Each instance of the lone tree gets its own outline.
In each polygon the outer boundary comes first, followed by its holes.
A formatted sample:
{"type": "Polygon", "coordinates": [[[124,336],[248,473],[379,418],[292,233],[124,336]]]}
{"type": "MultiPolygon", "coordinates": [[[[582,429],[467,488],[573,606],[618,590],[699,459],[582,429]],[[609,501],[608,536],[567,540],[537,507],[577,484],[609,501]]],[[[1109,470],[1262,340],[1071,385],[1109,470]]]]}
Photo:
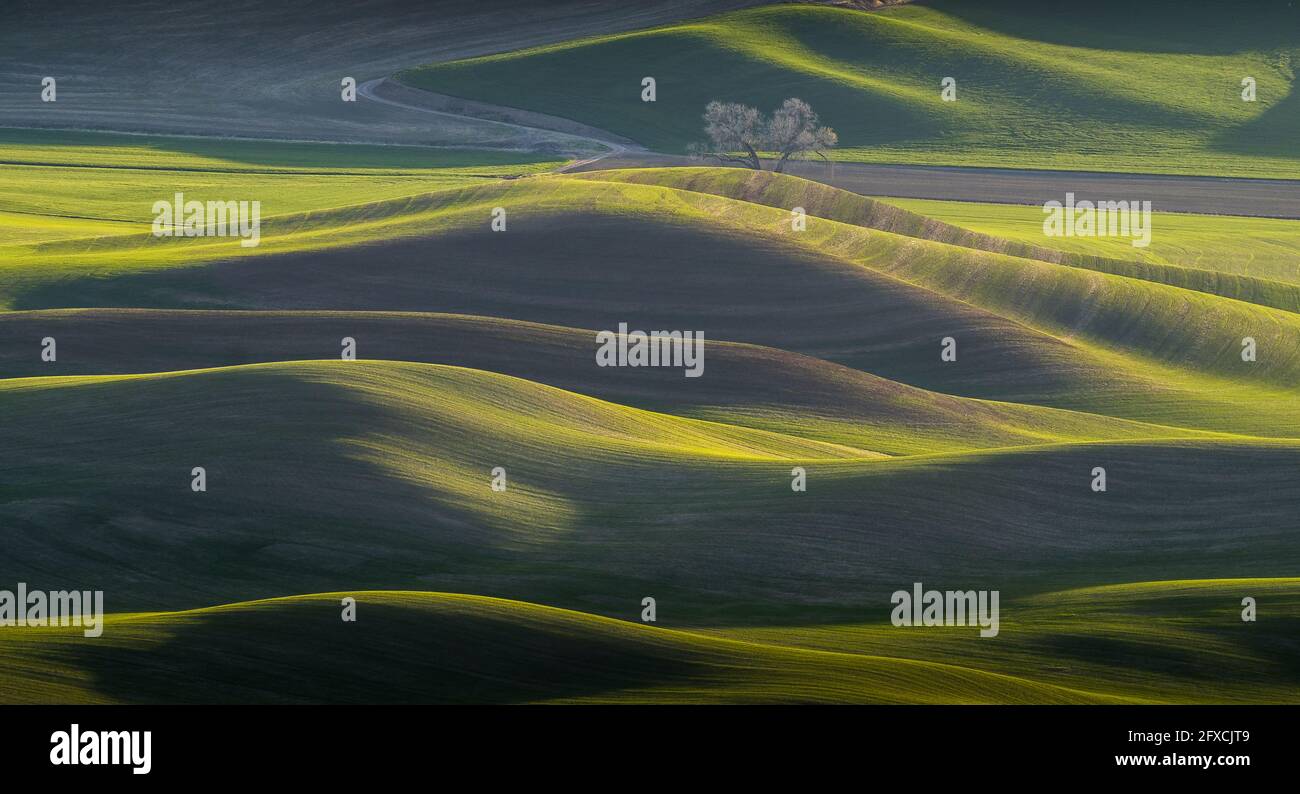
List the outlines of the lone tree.
{"type": "Polygon", "coordinates": [[[767,119],[755,108],[736,103],[709,102],[703,115],[708,143],[691,145],[690,149],[693,155],[713,158],[721,162],[738,163],[757,170],[762,169],[758,151],[771,151],[779,156],[773,170],[782,173],[788,160],[813,152],[825,159],[824,150],[834,147],[839,139],[833,129],[818,125],[818,116],[806,102],[796,98],[789,98],[767,119]]]}

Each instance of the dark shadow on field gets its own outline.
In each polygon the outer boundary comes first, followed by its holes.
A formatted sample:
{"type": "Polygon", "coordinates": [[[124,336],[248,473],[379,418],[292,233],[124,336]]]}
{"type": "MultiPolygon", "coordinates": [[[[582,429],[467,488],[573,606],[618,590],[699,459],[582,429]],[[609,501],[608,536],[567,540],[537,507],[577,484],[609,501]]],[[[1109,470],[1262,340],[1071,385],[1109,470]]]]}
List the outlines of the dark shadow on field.
{"type": "MultiPolygon", "coordinates": [[[[1300,88],[1293,80],[1290,92],[1281,100],[1273,104],[1263,113],[1249,122],[1219,134],[1211,140],[1211,145],[1217,150],[1241,154],[1289,158],[1293,159],[1300,158],[1300,99],[1300,88]]],[[[1300,58],[1300,48],[1296,48],[1297,57],[1300,58]]]]}
{"type": "Polygon", "coordinates": [[[434,606],[370,603],[364,592],[357,597],[357,621],[343,622],[341,601],[323,599],[164,619],[156,624],[157,641],[123,644],[108,638],[65,645],[68,661],[89,672],[100,695],[130,703],[454,703],[499,704],[598,695],[634,687],[682,684],[691,681],[706,685],[710,669],[669,642],[617,632],[545,626],[508,618],[501,610],[477,614],[434,606]]]}
{"type": "Polygon", "coordinates": [[[1269,659],[1300,689],[1300,614],[1277,615],[1274,606],[1265,596],[1262,600],[1267,611],[1256,624],[1244,624],[1233,628],[1232,637],[1257,655],[1269,659]],[[1258,627],[1267,631],[1252,630],[1258,627]]]}
{"type": "Polygon", "coordinates": [[[1271,597],[1242,584],[1242,593],[1256,592],[1266,610],[1253,622],[1241,621],[1239,597],[1167,599],[1175,607],[1154,617],[1145,612],[1143,601],[1132,602],[1133,613],[1123,616],[1135,625],[1149,624],[1153,632],[1143,637],[1089,633],[1086,617],[1080,619],[1079,632],[1055,634],[1030,640],[1036,651],[1052,658],[1068,659],[1118,670],[1131,670],[1213,685],[1231,674],[1233,683],[1238,686],[1255,681],[1262,686],[1294,685],[1300,692],[1300,620],[1293,598],[1271,597]],[[1162,623],[1181,636],[1164,639],[1162,623]],[[1214,644],[1208,653],[1197,638],[1214,644]],[[1229,651],[1217,645],[1225,642],[1229,651]]]}
{"type": "Polygon", "coordinates": [[[1092,665],[1099,665],[1117,671],[1129,670],[1146,674],[1193,681],[1210,682],[1221,681],[1225,670],[1214,659],[1205,657],[1190,649],[1147,641],[1140,642],[1111,636],[1083,634],[1057,634],[1034,644],[1041,647],[1046,657],[1063,661],[1072,659],[1092,665]]]}
{"type": "Polygon", "coordinates": [[[1219,0],[1094,0],[1084,3],[1031,3],[1024,0],[927,0],[926,5],[987,29],[1024,39],[1071,46],[1159,53],[1225,54],[1278,47],[1293,47],[1300,43],[1300,8],[1291,0],[1260,0],[1248,3],[1225,4],[1219,0]]]}
{"type": "MultiPolygon", "coordinates": [[[[56,394],[21,392],[4,395],[5,443],[0,452],[0,572],[12,580],[60,590],[70,583],[105,590],[109,611],[184,608],[340,587],[423,589],[428,581],[458,582],[466,592],[513,571],[509,531],[469,510],[434,479],[414,483],[358,453],[357,442],[373,436],[399,436],[412,432],[404,416],[336,384],[280,372],[244,371],[80,386],[56,394]],[[192,466],[206,467],[208,491],[194,494],[190,487],[192,466]]],[[[520,590],[545,587],[546,573],[520,578],[520,590]]]]}

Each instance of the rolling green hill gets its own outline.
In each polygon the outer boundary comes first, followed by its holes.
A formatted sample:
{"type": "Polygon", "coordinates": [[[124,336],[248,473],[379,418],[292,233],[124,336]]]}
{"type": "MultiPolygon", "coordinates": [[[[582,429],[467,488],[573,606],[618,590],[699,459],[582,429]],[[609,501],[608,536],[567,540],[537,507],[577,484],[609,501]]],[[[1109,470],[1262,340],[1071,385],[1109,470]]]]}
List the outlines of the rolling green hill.
{"type": "Polygon", "coordinates": [[[1059,442],[1155,438],[1208,438],[1215,434],[1033,406],[961,398],[927,391],[817,359],[777,349],[706,339],[706,375],[684,389],[681,370],[594,367],[595,331],[475,316],[419,313],[132,310],[49,310],[0,314],[0,332],[14,339],[37,340],[51,334],[60,343],[61,359],[54,365],[40,360],[36,345],[16,346],[0,354],[0,371],[12,377],[122,373],[147,373],[320,358],[336,351],[345,335],[357,340],[362,358],[452,365],[501,373],[640,408],[761,429],[894,455],[945,452],[1059,442]]]}
{"type": "Polygon", "coordinates": [[[791,626],[683,632],[502,599],[425,592],[349,591],[240,603],[182,612],[113,615],[100,641],[84,643],[73,628],[23,633],[0,629],[0,661],[9,672],[0,690],[4,702],[137,703],[157,702],[362,703],[618,703],[1114,703],[1295,701],[1297,674],[1291,630],[1297,619],[1297,580],[1239,580],[1146,583],[1061,592],[1011,605],[996,645],[961,627],[916,633],[884,624],[791,626]],[[1236,615],[1242,593],[1258,597],[1267,616],[1259,624],[1243,624],[1236,615]],[[343,597],[356,598],[356,622],[341,621],[343,597]]]}
{"type": "Polygon", "coordinates": [[[261,247],[244,250],[226,240],[158,240],[150,235],[108,238],[88,247],[73,240],[15,249],[5,293],[12,309],[94,306],[441,312],[481,315],[600,330],[620,323],[702,331],[708,339],[752,343],[809,355],[932,391],[991,400],[1025,402],[1196,429],[1268,436],[1294,436],[1299,432],[1294,387],[1300,372],[1300,315],[1198,291],[812,217],[805,232],[792,232],[786,210],[690,190],[568,176],[542,176],[436,190],[419,196],[268,222],[261,247]],[[939,343],[946,335],[960,340],[962,352],[954,365],[939,360],[939,343]],[[510,212],[507,233],[489,231],[490,210],[499,205],[510,212]],[[1240,360],[1241,339],[1255,337],[1261,352],[1256,363],[1240,360]],[[357,243],[383,267],[358,267],[357,243]]]}
{"type": "Polygon", "coordinates": [[[352,591],[235,604],[186,612],[114,616],[101,642],[82,643],[71,630],[21,634],[0,629],[0,661],[9,673],[0,685],[0,699],[6,702],[363,703],[669,702],[674,703],[1085,703],[1123,702],[1116,698],[948,664],[785,648],[710,638],[518,602],[441,593],[352,591]],[[357,598],[357,622],[341,622],[341,597],[357,598]]]}
{"type": "Polygon", "coordinates": [[[674,154],[702,136],[700,116],[709,100],[739,101],[769,111],[790,95],[806,99],[841,136],[837,158],[862,161],[1280,177],[1300,177],[1300,159],[1292,142],[1300,126],[1300,104],[1294,100],[1295,64],[1300,57],[1300,11],[1281,0],[1223,8],[1222,4],[1157,2],[1136,4],[1107,0],[1051,13],[1027,13],[1022,4],[1003,2],[971,4],[951,0],[872,11],[780,4],[630,33],[603,36],[407,70],[398,78],[414,87],[510,106],[561,114],[674,154]],[[945,76],[957,79],[958,101],[942,102],[939,83],[945,76]],[[657,101],[640,101],[641,80],[647,75],[657,79],[657,101]],[[1241,80],[1249,75],[1257,80],[1257,102],[1241,101],[1241,80]]]}
{"type": "MultiPolygon", "coordinates": [[[[477,370],[397,362],[306,361],[149,375],[24,378],[0,380],[0,405],[11,422],[0,458],[0,521],[9,553],[0,564],[0,578],[44,588],[73,580],[103,586],[114,610],[177,608],[280,593],[381,586],[489,593],[615,615],[650,592],[673,604],[667,625],[708,621],[715,612],[748,622],[771,622],[794,608],[806,619],[872,610],[902,577],[952,578],[999,587],[1010,597],[1061,587],[1171,577],[1282,575],[1298,562],[1292,535],[1300,491],[1293,475],[1300,443],[1240,438],[1143,438],[1120,424],[1113,442],[1032,442],[1010,448],[886,457],[875,451],[625,407],[536,383],[477,370]],[[1090,470],[1098,464],[1109,469],[1109,493],[1092,493],[1090,470]],[[798,464],[809,472],[808,493],[791,491],[791,469],[798,464]],[[206,468],[207,492],[190,490],[193,466],[206,468]],[[508,472],[508,490],[490,489],[493,468],[508,472]]],[[[906,438],[913,415],[901,409],[886,432],[906,438]]]]}

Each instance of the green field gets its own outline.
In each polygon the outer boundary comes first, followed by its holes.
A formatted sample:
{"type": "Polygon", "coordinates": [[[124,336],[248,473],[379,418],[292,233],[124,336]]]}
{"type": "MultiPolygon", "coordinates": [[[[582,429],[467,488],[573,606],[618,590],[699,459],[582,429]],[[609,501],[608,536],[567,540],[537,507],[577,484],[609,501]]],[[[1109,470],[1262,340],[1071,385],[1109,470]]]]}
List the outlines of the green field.
{"type": "Polygon", "coordinates": [[[635,140],[660,151],[682,154],[687,144],[702,139],[700,116],[709,100],[738,101],[769,111],[790,95],[806,99],[841,136],[836,158],[854,161],[1279,177],[1300,177],[1300,157],[1294,143],[1300,124],[1300,107],[1293,89],[1300,49],[1298,9],[1281,0],[1241,5],[1101,2],[1029,14],[1021,2],[969,3],[948,0],[868,12],[793,4],[768,6],[642,31],[598,37],[408,70],[398,78],[415,87],[524,109],[554,112],[635,140]],[[957,79],[958,101],[942,102],[939,82],[948,75],[957,79]],[[1257,102],[1241,101],[1241,80],[1248,75],[1257,80],[1257,102]],[[642,77],[657,79],[657,101],[640,101],[642,77]]]}
{"type": "MultiPolygon", "coordinates": [[[[567,158],[547,153],[0,129],[0,588],[103,589],[109,618],[104,635],[0,626],[0,702],[687,703],[1295,703],[1300,692],[1300,478],[1300,221],[1156,213],[1151,246],[1043,236],[1039,207],[872,198],[797,177],[731,168],[674,167],[559,173],[567,158]],[[892,627],[890,594],[912,586],[1001,592],[1000,634],[980,639],[976,627],[892,627]],[[702,332],[705,374],[688,379],[680,368],[597,367],[596,334],[619,326],[702,332]],[[261,201],[261,239],[154,237],[152,204],[179,192],[198,200],[261,201]],[[657,599],[657,623],[640,622],[644,597],[657,599]],[[347,596],[358,599],[357,623],[339,619],[347,596]],[[1258,621],[1242,622],[1243,598],[1258,599],[1258,621]],[[205,469],[206,491],[191,490],[194,466],[205,469]],[[1092,490],[1095,466],[1107,470],[1107,490],[1092,490]]],[[[791,94],[810,100],[840,132],[845,160],[1297,177],[1293,10],[1281,3],[1255,3],[1207,21],[1203,7],[1109,3],[1046,14],[1000,0],[980,5],[938,2],[871,12],[784,4],[409,70],[400,78],[433,90],[570,117],[672,152],[694,139],[703,102],[716,97],[770,105],[791,94]],[[1240,74],[1259,78],[1259,103],[1236,100],[1240,74]],[[957,74],[961,100],[940,103],[938,77],[957,74]],[[659,77],[659,102],[638,101],[642,75],[659,77]]]]}

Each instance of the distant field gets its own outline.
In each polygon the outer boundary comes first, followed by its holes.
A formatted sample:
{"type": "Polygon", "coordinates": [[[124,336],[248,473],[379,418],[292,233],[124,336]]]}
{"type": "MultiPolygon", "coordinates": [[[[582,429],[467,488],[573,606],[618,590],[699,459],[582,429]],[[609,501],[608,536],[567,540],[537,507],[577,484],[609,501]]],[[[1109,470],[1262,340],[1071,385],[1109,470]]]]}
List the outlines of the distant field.
{"type": "Polygon", "coordinates": [[[415,113],[362,99],[355,103],[341,102],[340,83],[345,75],[363,82],[421,62],[503,51],[581,36],[644,27],[753,4],[755,0],[643,0],[633,3],[580,0],[495,0],[490,5],[472,0],[446,0],[425,4],[399,0],[368,0],[361,9],[352,4],[298,0],[219,7],[193,0],[179,0],[170,14],[147,2],[102,3],[97,0],[64,0],[57,16],[35,3],[4,3],[0,40],[0,123],[11,126],[303,140],[394,143],[572,152],[583,145],[571,137],[543,131],[529,131],[469,118],[415,113]],[[58,102],[39,101],[42,75],[58,78],[58,102]],[[109,41],[116,54],[99,54],[109,41]]]}
{"type": "Polygon", "coordinates": [[[791,95],[806,99],[841,136],[836,158],[858,161],[1280,177],[1300,177],[1300,157],[1293,143],[1300,127],[1294,68],[1300,60],[1300,11],[1281,0],[1223,8],[1222,4],[1108,1],[1032,15],[1014,2],[971,3],[944,1],[871,12],[798,5],[769,6],[642,31],[608,35],[407,70],[398,77],[410,85],[452,95],[567,116],[673,154],[702,137],[700,115],[710,99],[740,101],[769,110],[791,95]],[[958,101],[941,102],[939,81],[950,75],[958,81],[958,101]],[[646,75],[657,79],[657,102],[640,101],[640,83],[646,75]],[[1257,79],[1258,101],[1240,101],[1241,80],[1248,75],[1257,79]]]}

